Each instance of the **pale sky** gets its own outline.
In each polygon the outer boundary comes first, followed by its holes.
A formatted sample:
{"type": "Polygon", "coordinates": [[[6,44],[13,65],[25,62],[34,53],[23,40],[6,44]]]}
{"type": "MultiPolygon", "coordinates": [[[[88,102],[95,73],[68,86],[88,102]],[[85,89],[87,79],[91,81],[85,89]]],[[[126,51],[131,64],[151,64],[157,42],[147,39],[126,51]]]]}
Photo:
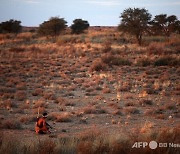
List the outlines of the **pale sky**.
{"type": "Polygon", "coordinates": [[[119,17],[122,12],[126,9],[130,7],[132,8],[136,7],[141,8],[145,8],[154,16],[160,14],[175,15],[180,19],[180,0],[0,0],[0,22],[6,21],[10,19],[15,19],[21,21],[23,26],[39,26],[42,22],[46,21],[51,17],[58,16],[65,19],[68,23],[68,25],[71,25],[74,19],[80,18],[89,22],[91,26],[116,26],[121,22],[119,17]]]}

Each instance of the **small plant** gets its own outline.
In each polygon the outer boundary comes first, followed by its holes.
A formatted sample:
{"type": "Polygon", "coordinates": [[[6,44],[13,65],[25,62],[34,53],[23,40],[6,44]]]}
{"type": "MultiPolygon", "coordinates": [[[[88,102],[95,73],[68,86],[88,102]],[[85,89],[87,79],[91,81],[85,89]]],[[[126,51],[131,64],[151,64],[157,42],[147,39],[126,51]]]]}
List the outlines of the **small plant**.
{"type": "Polygon", "coordinates": [[[36,122],[37,118],[34,116],[23,116],[19,118],[19,121],[24,124],[28,124],[32,122],[36,122]]]}
{"type": "Polygon", "coordinates": [[[21,47],[13,47],[8,50],[11,52],[24,52],[26,49],[27,48],[21,47]]]}
{"type": "Polygon", "coordinates": [[[103,53],[109,53],[112,49],[111,45],[112,45],[110,41],[106,41],[103,48],[103,53]]]}
{"type": "Polygon", "coordinates": [[[96,113],[96,109],[95,106],[88,106],[83,108],[83,113],[86,114],[95,114],[96,113]]]}
{"type": "Polygon", "coordinates": [[[26,90],[27,86],[26,88],[26,83],[23,82],[18,84],[17,83],[16,88],[19,90],[26,90]]]}
{"type": "Polygon", "coordinates": [[[166,103],[168,104],[165,104],[164,108],[170,110],[175,110],[177,108],[175,104],[171,103],[166,103]]]}
{"type": "Polygon", "coordinates": [[[42,96],[43,94],[43,89],[39,88],[35,89],[32,93],[33,96],[42,96]]]}
{"type": "Polygon", "coordinates": [[[140,112],[137,108],[130,106],[128,107],[124,107],[123,109],[126,114],[139,114],[140,112]]]}
{"type": "Polygon", "coordinates": [[[132,63],[128,60],[119,56],[115,56],[111,54],[107,54],[109,55],[105,55],[101,57],[102,61],[106,64],[111,65],[109,66],[113,65],[122,66],[128,65],[131,65],[132,63]]]}
{"type": "Polygon", "coordinates": [[[56,100],[55,94],[51,91],[46,91],[48,92],[44,92],[43,95],[44,99],[51,100],[56,100]]]}
{"type": "Polygon", "coordinates": [[[63,112],[65,113],[61,113],[57,115],[56,120],[58,122],[71,122],[72,120],[72,114],[68,112],[63,112]]]}
{"type": "Polygon", "coordinates": [[[97,60],[93,61],[92,66],[91,64],[90,71],[94,72],[92,71],[102,71],[106,69],[106,65],[99,59],[95,59],[97,60]]]}
{"type": "Polygon", "coordinates": [[[41,99],[40,99],[36,101],[34,101],[34,105],[33,108],[43,107],[47,107],[47,103],[46,105],[45,100],[41,99]]]}
{"type": "Polygon", "coordinates": [[[153,101],[152,100],[144,99],[139,102],[139,103],[141,106],[152,105],[153,105],[153,101]]]}
{"type": "Polygon", "coordinates": [[[151,65],[151,60],[150,60],[147,58],[142,58],[138,60],[136,64],[138,66],[146,67],[151,65]]]}
{"type": "Polygon", "coordinates": [[[27,95],[26,96],[26,92],[20,90],[15,93],[15,97],[18,101],[22,101],[26,99],[27,95]]]}

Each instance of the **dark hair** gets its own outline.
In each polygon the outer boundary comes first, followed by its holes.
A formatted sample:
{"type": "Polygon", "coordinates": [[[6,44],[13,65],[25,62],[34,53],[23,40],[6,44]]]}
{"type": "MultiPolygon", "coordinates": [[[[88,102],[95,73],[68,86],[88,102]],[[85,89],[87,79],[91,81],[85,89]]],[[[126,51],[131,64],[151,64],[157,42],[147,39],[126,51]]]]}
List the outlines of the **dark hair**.
{"type": "Polygon", "coordinates": [[[43,114],[43,116],[47,116],[48,115],[45,111],[43,114]]]}

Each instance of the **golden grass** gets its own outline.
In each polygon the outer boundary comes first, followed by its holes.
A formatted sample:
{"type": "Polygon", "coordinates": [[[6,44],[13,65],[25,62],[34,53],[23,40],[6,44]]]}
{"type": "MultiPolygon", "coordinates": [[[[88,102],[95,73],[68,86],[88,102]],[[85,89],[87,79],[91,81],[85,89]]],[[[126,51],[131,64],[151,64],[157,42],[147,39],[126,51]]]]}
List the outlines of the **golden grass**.
{"type": "Polygon", "coordinates": [[[99,153],[97,154],[104,153],[113,153],[111,154],[120,153],[128,154],[149,153],[155,153],[159,154],[164,153],[178,153],[178,147],[171,148],[170,146],[163,148],[159,147],[154,150],[150,149],[149,146],[137,148],[131,148],[135,142],[145,142],[150,143],[152,140],[158,143],[168,143],[166,144],[173,143],[178,144],[180,136],[180,129],[178,126],[175,128],[167,128],[169,127],[159,129],[155,131],[152,130],[154,124],[150,122],[145,122],[143,127],[139,129],[134,129],[128,133],[124,133],[120,131],[119,132],[109,133],[105,130],[94,127],[86,131],[85,131],[78,135],[70,137],[66,137],[60,136],[56,138],[51,138],[47,136],[43,136],[39,137],[37,136],[29,137],[28,135],[8,133],[1,133],[0,138],[0,153],[9,153],[7,154],[16,153],[21,153],[21,151],[28,153],[77,153],[82,154],[80,153],[92,154],[99,153]]]}

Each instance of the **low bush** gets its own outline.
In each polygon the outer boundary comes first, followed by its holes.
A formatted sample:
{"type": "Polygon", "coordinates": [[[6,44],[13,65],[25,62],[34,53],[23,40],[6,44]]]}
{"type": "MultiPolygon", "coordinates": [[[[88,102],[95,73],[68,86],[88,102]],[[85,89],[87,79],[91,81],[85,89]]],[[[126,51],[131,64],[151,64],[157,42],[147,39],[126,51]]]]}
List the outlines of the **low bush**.
{"type": "Polygon", "coordinates": [[[173,57],[169,56],[165,56],[161,57],[156,60],[155,59],[154,65],[157,66],[179,66],[180,64],[180,59],[178,58],[173,57]]]}
{"type": "Polygon", "coordinates": [[[127,59],[123,58],[119,56],[115,56],[111,54],[107,54],[109,55],[105,55],[101,57],[101,60],[106,64],[110,65],[110,66],[114,65],[121,66],[130,65],[133,63],[127,59]]]}
{"type": "Polygon", "coordinates": [[[93,61],[92,66],[91,64],[90,70],[91,72],[96,71],[101,71],[106,70],[106,66],[103,62],[103,61],[99,59],[95,59],[97,60],[93,61]]]}
{"type": "Polygon", "coordinates": [[[71,122],[72,120],[72,114],[68,112],[63,112],[65,113],[61,113],[56,116],[56,121],[59,122],[71,122]]]}
{"type": "Polygon", "coordinates": [[[145,66],[150,66],[152,62],[151,61],[150,59],[146,58],[142,58],[138,60],[136,64],[138,66],[147,67],[145,66]]]}
{"type": "Polygon", "coordinates": [[[65,36],[61,36],[57,39],[56,43],[59,45],[67,44],[80,43],[85,43],[86,41],[86,36],[84,35],[63,35],[65,36]]]}
{"type": "Polygon", "coordinates": [[[144,99],[139,102],[139,103],[141,106],[152,105],[153,105],[153,101],[152,100],[144,99]]]}
{"type": "Polygon", "coordinates": [[[26,49],[27,48],[21,47],[13,47],[8,50],[11,52],[24,52],[26,49]]]}
{"type": "Polygon", "coordinates": [[[21,123],[17,120],[11,119],[7,119],[9,120],[5,120],[1,123],[0,128],[3,129],[22,129],[22,127],[21,123]]]}
{"type": "Polygon", "coordinates": [[[42,96],[43,94],[43,89],[41,88],[36,88],[32,93],[33,96],[42,96]]]}
{"type": "Polygon", "coordinates": [[[140,112],[136,107],[128,106],[129,107],[124,107],[123,109],[126,114],[139,114],[140,112]]]}
{"type": "Polygon", "coordinates": [[[25,91],[20,90],[15,93],[15,97],[18,101],[22,101],[26,99],[27,95],[25,91]]]}

